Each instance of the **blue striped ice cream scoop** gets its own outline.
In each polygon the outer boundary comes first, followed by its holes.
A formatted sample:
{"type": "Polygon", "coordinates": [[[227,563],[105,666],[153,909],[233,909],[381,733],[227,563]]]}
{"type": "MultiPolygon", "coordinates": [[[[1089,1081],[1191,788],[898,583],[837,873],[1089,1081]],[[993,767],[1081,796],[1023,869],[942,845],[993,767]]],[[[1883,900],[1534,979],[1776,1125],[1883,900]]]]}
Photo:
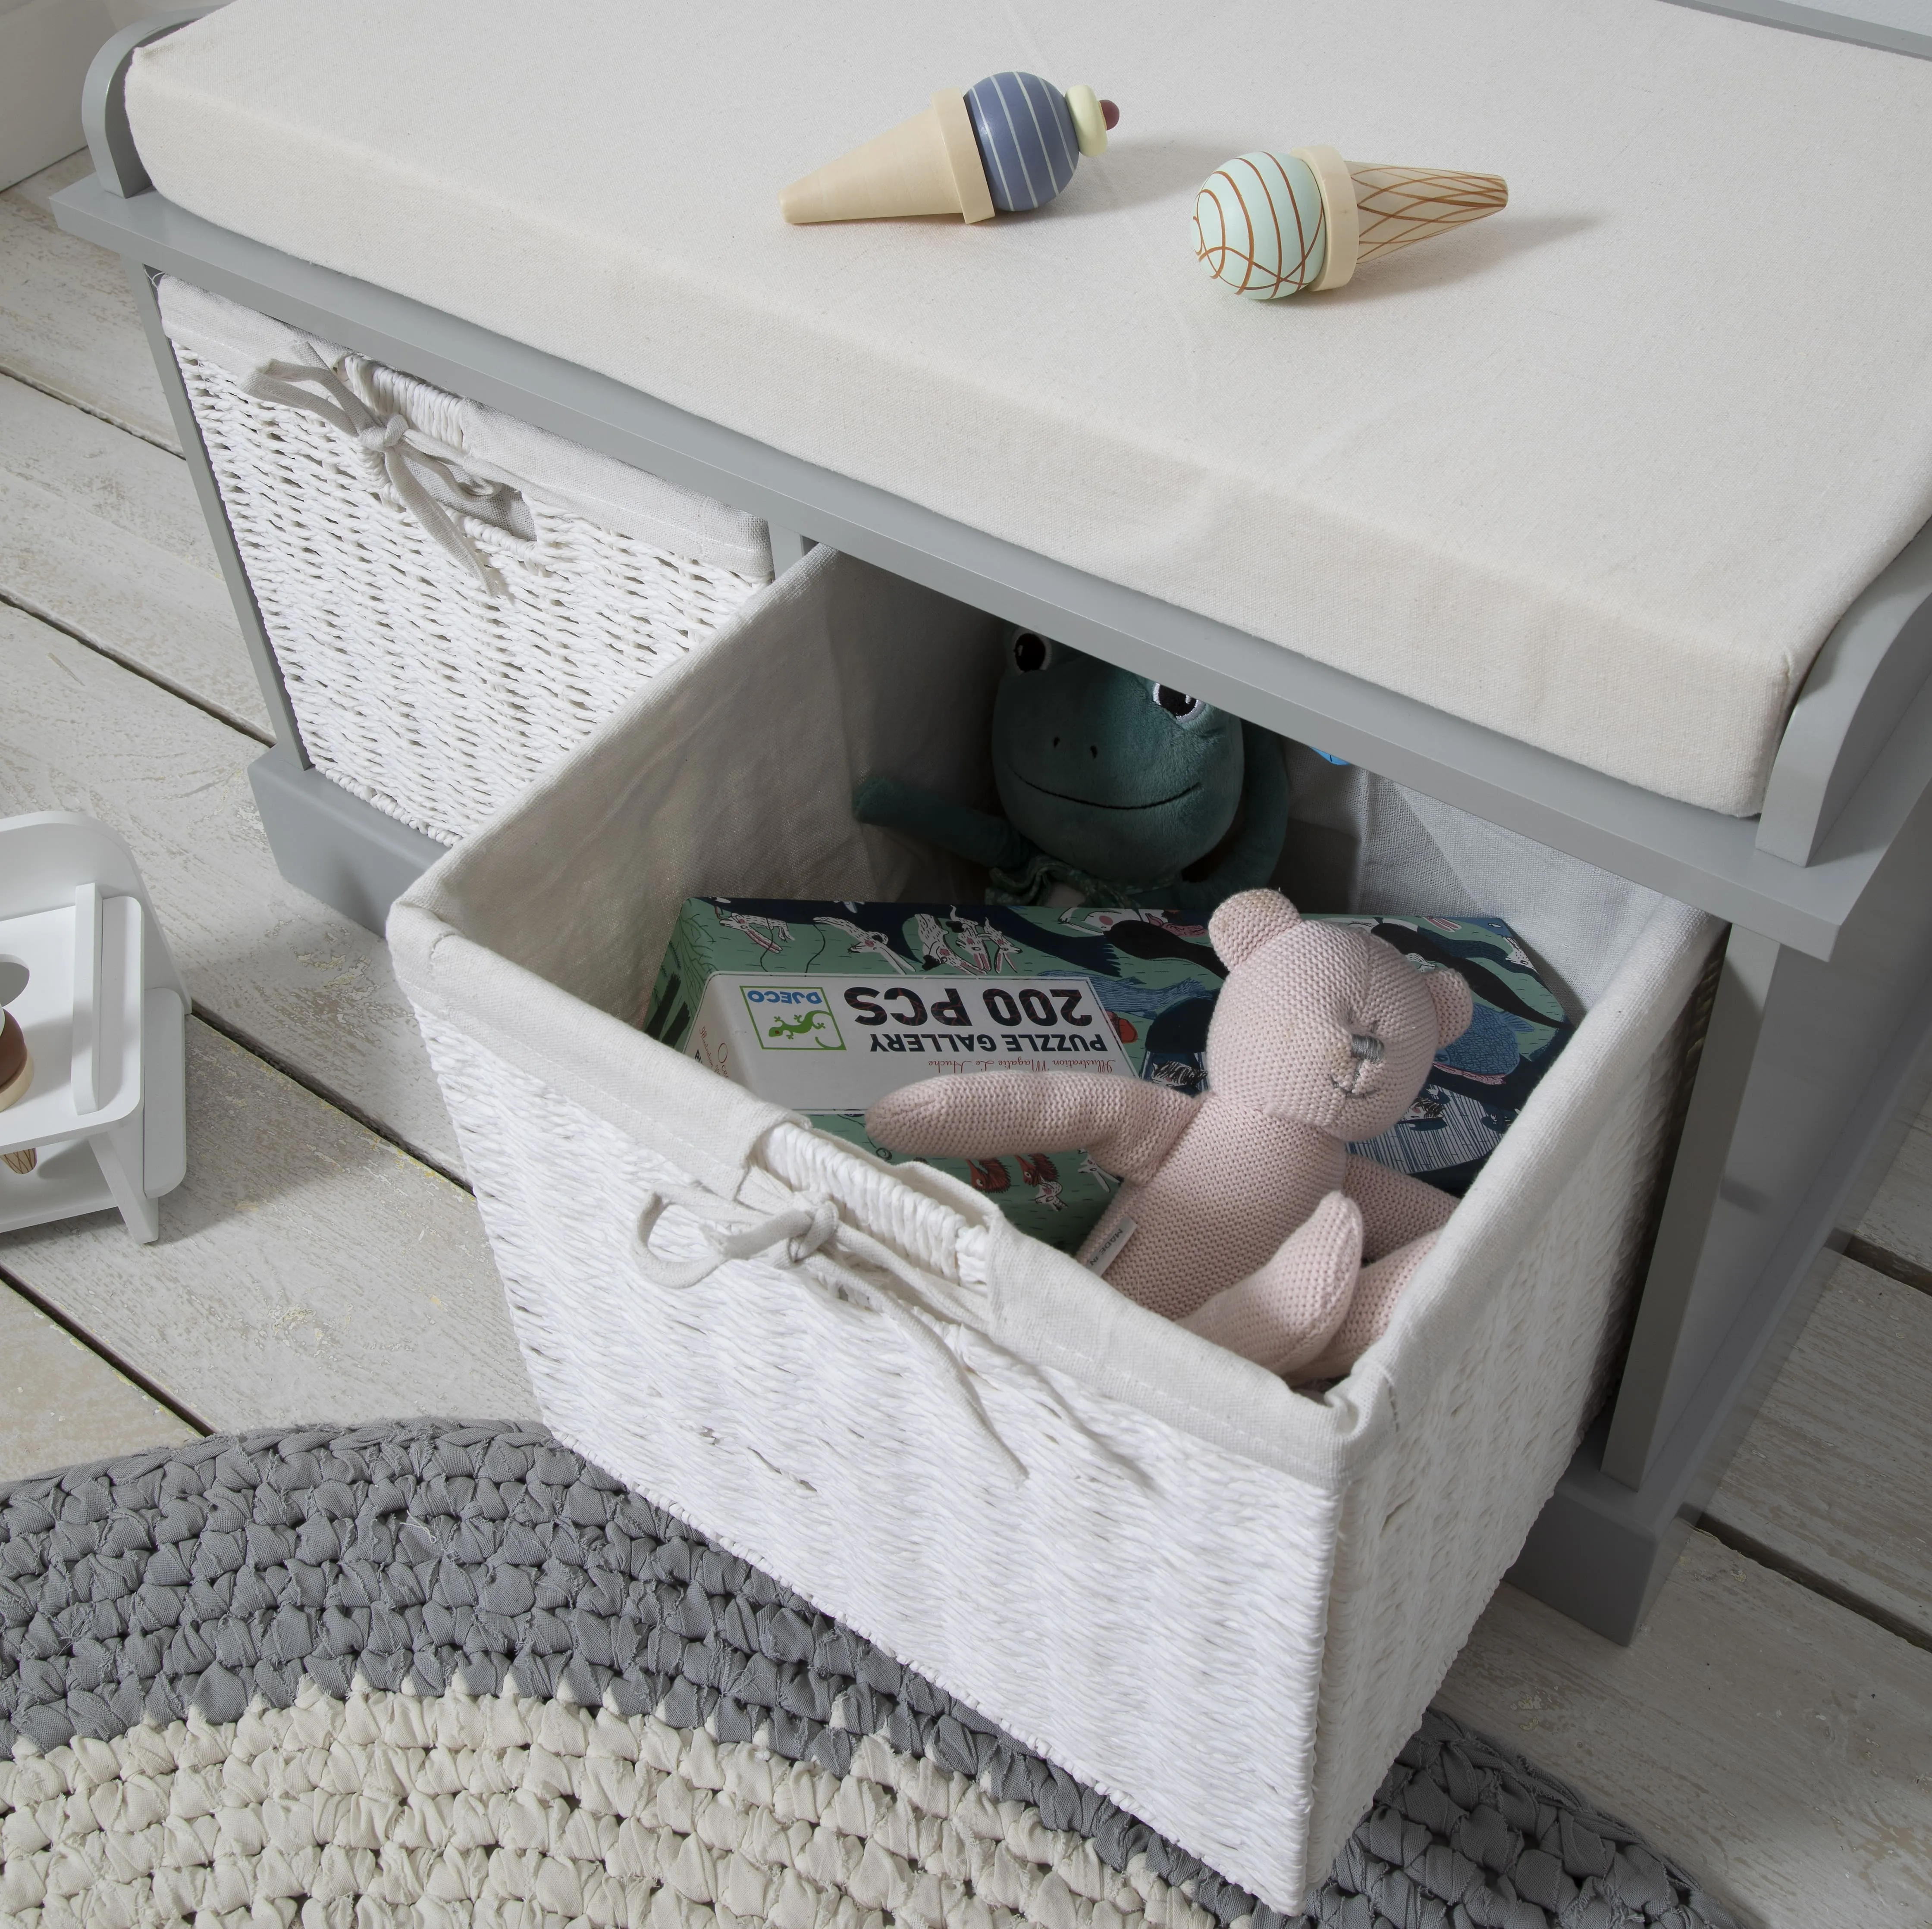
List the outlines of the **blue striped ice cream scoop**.
{"type": "Polygon", "coordinates": [[[983,78],[966,91],[967,106],[994,206],[1001,211],[1022,211],[1039,207],[1061,193],[1072,180],[1081,151],[1078,130],[1065,94],[1036,74],[1009,70],[983,78]]]}
{"type": "Polygon", "coordinates": [[[966,91],[954,86],[935,91],[927,109],[791,184],[780,196],[780,212],[795,224],[956,214],[970,224],[990,219],[998,212],[1033,210],[1058,196],[1072,180],[1080,155],[1102,154],[1119,110],[1083,85],[1064,92],[1036,76],[1010,70],[989,76],[966,91]]]}

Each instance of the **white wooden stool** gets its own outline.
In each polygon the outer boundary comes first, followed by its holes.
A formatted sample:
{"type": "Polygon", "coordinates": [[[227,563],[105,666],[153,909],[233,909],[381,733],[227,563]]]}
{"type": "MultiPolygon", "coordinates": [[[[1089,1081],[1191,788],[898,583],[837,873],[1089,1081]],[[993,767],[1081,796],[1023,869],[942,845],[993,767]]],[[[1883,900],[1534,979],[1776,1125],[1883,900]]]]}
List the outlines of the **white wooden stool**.
{"type": "Polygon", "coordinates": [[[23,1032],[31,1059],[23,1090],[0,1116],[0,1232],[113,1208],[139,1242],[158,1238],[158,1198],[181,1183],[185,1169],[184,1029],[188,1000],[130,852],[114,833],[85,816],[50,812],[0,820],[0,995],[23,1032]]]}

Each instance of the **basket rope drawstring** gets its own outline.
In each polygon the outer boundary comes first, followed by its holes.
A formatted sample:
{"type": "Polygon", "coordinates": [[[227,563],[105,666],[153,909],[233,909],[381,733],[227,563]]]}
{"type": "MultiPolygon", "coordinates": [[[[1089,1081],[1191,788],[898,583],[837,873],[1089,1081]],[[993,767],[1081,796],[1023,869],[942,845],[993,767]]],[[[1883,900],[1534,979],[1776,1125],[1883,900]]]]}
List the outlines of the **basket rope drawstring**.
{"type": "MultiPolygon", "coordinates": [[[[728,1260],[752,1257],[783,1245],[782,1260],[821,1290],[850,1301],[856,1287],[866,1290],[868,1306],[892,1319],[914,1341],[940,1361],[967,1407],[1021,1481],[1030,1478],[1030,1470],[987,1413],[974,1381],[985,1376],[981,1368],[954,1350],[926,1321],[953,1327],[974,1340],[984,1337],[933,1304],[907,1274],[904,1263],[885,1245],[840,1219],[836,1203],[823,1190],[800,1192],[797,1206],[730,1232],[710,1221],[718,1218],[752,1221],[751,1209],[700,1188],[666,1185],[648,1194],[637,1217],[632,1241],[634,1260],[644,1276],[658,1285],[679,1290],[697,1284],[728,1260]],[[712,1252],[693,1260],[668,1262],[651,1250],[649,1237],[667,1205],[674,1203],[692,1216],[712,1252]],[[820,1280],[805,1262],[835,1242],[866,1270],[863,1275],[842,1271],[834,1281],[820,1280]]],[[[1028,1380],[1070,1426],[1082,1435],[1096,1452],[1145,1490],[1153,1485],[1144,1471],[1093,1432],[1040,1370],[1023,1361],[1006,1357],[1001,1363],[1028,1380]]]]}
{"type": "Polygon", "coordinates": [[[449,512],[452,507],[514,532],[506,514],[506,500],[519,494],[507,484],[483,481],[463,471],[452,459],[410,442],[410,424],[399,412],[378,416],[328,364],[272,361],[256,369],[242,387],[257,400],[304,410],[330,424],[352,440],[373,474],[386,480],[404,506],[434,541],[470,570],[490,597],[500,599],[508,594],[504,580],[449,512]],[[424,475],[451,499],[446,505],[425,484],[424,475]],[[299,385],[312,383],[326,393],[313,395],[299,385]]]}
{"type": "MultiPolygon", "coordinates": [[[[698,1284],[725,1261],[750,1258],[784,1242],[784,1263],[794,1266],[823,1246],[838,1229],[837,1209],[826,1194],[812,1195],[809,1203],[785,1211],[762,1221],[728,1233],[698,1219],[698,1230],[712,1249],[709,1255],[682,1262],[667,1261],[652,1252],[649,1244],[650,1233],[669,1200],[654,1191],[638,1214],[633,1241],[634,1260],[640,1270],[656,1285],[680,1290],[698,1284]]],[[[714,1210],[728,1203],[700,1194],[707,1207],[714,1210]]],[[[680,1198],[676,1202],[696,1214],[692,1202],[680,1198]]]]}
{"type": "Polygon", "coordinates": [[[728,1232],[706,1217],[751,1218],[748,1209],[701,1188],[666,1185],[648,1194],[638,1215],[632,1235],[632,1254],[640,1271],[655,1284],[679,1290],[697,1284],[728,1260],[747,1258],[783,1247],[778,1257],[818,1289],[849,1301],[862,1292],[870,1309],[884,1314],[946,1368],[949,1379],[973,1416],[1020,1481],[1030,1478],[1030,1471],[988,1414],[972,1380],[975,1373],[914,1310],[943,1323],[954,1323],[916,1289],[889,1249],[842,1222],[835,1203],[823,1191],[800,1193],[799,1206],[728,1232]],[[668,1204],[677,1204],[694,1218],[711,1253],[688,1262],[668,1262],[650,1250],[649,1236],[668,1204]],[[872,1277],[842,1271],[835,1281],[820,1280],[806,1263],[836,1239],[872,1277]]]}

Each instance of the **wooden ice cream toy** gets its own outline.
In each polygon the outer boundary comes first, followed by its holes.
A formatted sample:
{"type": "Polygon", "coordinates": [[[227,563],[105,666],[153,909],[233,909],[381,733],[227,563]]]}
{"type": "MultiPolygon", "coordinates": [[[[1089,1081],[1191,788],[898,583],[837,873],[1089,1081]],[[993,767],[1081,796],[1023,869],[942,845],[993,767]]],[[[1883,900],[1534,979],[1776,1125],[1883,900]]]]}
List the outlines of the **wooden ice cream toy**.
{"type": "Polygon", "coordinates": [[[1063,191],[1072,180],[1080,156],[1104,153],[1119,109],[1084,85],[1063,91],[1035,74],[1007,70],[986,77],[969,88],[941,89],[921,112],[790,184],[780,196],[780,212],[792,224],[958,213],[969,223],[1041,206],[1063,191]]]}
{"type": "Polygon", "coordinates": [[[1498,175],[1408,166],[1350,162],[1331,147],[1311,145],[1280,154],[1258,151],[1235,157],[1216,169],[1198,190],[1192,217],[1196,256],[1214,277],[1250,299],[1270,300],[1343,286],[1360,264],[1494,213],[1508,205],[1508,183],[1498,175]]]}

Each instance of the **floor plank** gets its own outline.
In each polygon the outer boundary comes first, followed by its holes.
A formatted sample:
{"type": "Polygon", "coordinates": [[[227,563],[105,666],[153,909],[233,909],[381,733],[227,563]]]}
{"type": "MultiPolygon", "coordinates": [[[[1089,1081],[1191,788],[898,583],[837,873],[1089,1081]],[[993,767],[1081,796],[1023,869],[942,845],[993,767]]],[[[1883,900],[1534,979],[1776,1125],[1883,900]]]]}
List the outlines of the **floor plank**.
{"type": "Polygon", "coordinates": [[[43,624],[0,605],[0,815],[50,809],[74,810],[103,819],[128,840],[150,889],[160,923],[198,1008],[358,1116],[375,1121],[433,1164],[460,1173],[460,1155],[418,1031],[381,939],[286,883],[274,867],[249,791],[246,768],[261,751],[256,743],[43,624]]]}
{"type": "Polygon", "coordinates": [[[1862,1239],[1916,1269],[1920,1285],[1932,1275],[1932,1107],[1910,1129],[1893,1165],[1857,1230],[1862,1239]]]}
{"type": "Polygon", "coordinates": [[[1696,1533],[1634,1645],[1621,1649],[1510,1587],[1500,1589],[1438,1697],[1438,1705],[1576,1786],[1689,1869],[1718,1898],[1762,1929],[1925,1929],[1932,1904],[1932,1658],[1928,1653],[1696,1533]]]}
{"type": "Polygon", "coordinates": [[[51,199],[55,193],[94,172],[91,154],[84,146],[14,184],[6,198],[16,199],[51,219],[51,199]]]}
{"type": "Polygon", "coordinates": [[[266,742],[273,733],[183,460],[21,383],[0,376],[0,593],[176,688],[266,742]]]}
{"type": "Polygon", "coordinates": [[[1932,1440],[1924,1423],[1932,1391],[1932,1297],[1849,1261],[1841,1263],[1707,1511],[1707,1521],[1880,1612],[1932,1643],[1932,1440]]]}
{"type": "Polygon", "coordinates": [[[474,1203],[469,1196],[197,1021],[188,1026],[188,1179],[162,1203],[160,1240],[138,1246],[112,1214],[0,1236],[0,1267],[215,1429],[438,1413],[472,1417],[532,1417],[536,1411],[474,1203]]]}
{"type": "Polygon", "coordinates": [[[0,1484],[63,1466],[189,1441],[194,1431],[18,1294],[0,1285],[0,1484]]]}
{"type": "Polygon", "coordinates": [[[59,231],[46,205],[50,193],[91,170],[83,151],[0,194],[0,370],[171,450],[179,447],[120,262],[111,253],[59,231]]]}

